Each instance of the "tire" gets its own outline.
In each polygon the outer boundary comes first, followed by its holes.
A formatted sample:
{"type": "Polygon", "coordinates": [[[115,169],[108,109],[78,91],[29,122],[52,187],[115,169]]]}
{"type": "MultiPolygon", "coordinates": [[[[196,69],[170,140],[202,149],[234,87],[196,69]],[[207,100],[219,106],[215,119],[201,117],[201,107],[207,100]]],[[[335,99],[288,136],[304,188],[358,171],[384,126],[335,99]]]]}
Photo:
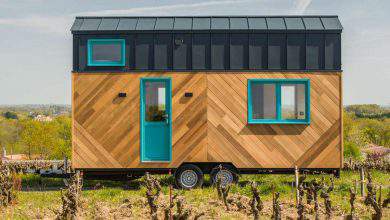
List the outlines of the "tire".
{"type": "Polygon", "coordinates": [[[211,182],[213,185],[216,184],[218,176],[221,175],[221,184],[222,186],[226,186],[228,184],[233,184],[238,182],[238,176],[233,166],[229,165],[220,165],[213,168],[210,174],[210,178],[211,182]]]}
{"type": "Polygon", "coordinates": [[[177,169],[174,175],[175,177],[175,182],[177,187],[181,189],[191,189],[199,187],[201,187],[203,184],[204,179],[202,170],[198,167],[192,164],[184,164],[177,169]]]}

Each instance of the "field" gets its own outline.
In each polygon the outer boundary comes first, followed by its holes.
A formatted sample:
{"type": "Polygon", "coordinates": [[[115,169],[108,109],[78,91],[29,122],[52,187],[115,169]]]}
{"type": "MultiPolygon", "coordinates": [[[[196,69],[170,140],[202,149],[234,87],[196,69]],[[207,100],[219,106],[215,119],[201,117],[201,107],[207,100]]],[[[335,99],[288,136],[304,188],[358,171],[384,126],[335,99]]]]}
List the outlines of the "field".
{"type": "MultiPolygon", "coordinates": [[[[82,193],[82,219],[121,219],[125,218],[140,219],[149,218],[150,214],[145,195],[146,191],[143,178],[129,183],[105,181],[85,181],[82,193]]],[[[17,192],[17,200],[15,204],[1,211],[2,219],[44,219],[55,219],[55,211],[60,209],[61,203],[61,188],[65,188],[62,179],[41,178],[35,175],[22,175],[22,190],[17,192]]],[[[238,184],[232,186],[229,197],[248,202],[252,196],[249,182],[257,181],[261,198],[264,203],[264,208],[260,214],[264,217],[270,218],[272,214],[272,202],[273,190],[280,193],[280,201],[283,219],[297,217],[295,205],[295,191],[290,184],[294,179],[294,175],[267,175],[242,175],[238,184]]],[[[239,210],[233,206],[230,211],[226,211],[224,204],[218,198],[216,189],[208,184],[208,180],[202,189],[187,191],[174,189],[173,193],[185,199],[186,207],[191,207],[193,215],[204,211],[205,215],[200,219],[254,219],[246,208],[239,210]]],[[[350,171],[343,171],[340,178],[335,180],[335,188],[331,194],[333,216],[343,216],[350,211],[349,198],[349,189],[354,187],[354,180],[359,180],[359,173],[350,171]]],[[[382,197],[386,198],[390,191],[389,185],[390,173],[379,171],[372,171],[374,183],[382,185],[382,197]]],[[[163,194],[160,198],[158,203],[160,206],[168,204],[169,198],[169,186],[174,179],[166,175],[156,176],[162,187],[163,194]]],[[[368,217],[374,211],[363,204],[363,199],[358,195],[355,204],[357,216],[368,217]]],[[[316,177],[320,181],[321,175],[308,175],[307,182],[316,177]]],[[[384,208],[384,219],[390,217],[389,208],[384,208]]],[[[319,197],[320,211],[324,213],[323,199],[319,197]]],[[[308,212],[312,209],[314,205],[306,205],[308,212]]],[[[162,208],[159,208],[159,216],[163,216],[162,208]]],[[[330,175],[325,175],[327,183],[330,175]]]]}

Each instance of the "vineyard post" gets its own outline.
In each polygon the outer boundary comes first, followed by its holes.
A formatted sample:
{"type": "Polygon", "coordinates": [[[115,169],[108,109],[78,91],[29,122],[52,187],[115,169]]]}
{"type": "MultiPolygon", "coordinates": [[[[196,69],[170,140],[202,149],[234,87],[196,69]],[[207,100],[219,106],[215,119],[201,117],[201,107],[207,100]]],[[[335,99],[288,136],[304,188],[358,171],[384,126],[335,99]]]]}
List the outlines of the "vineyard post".
{"type": "MultiPolygon", "coordinates": [[[[172,192],[172,184],[170,184],[169,187],[169,204],[171,208],[173,203],[172,192]]],[[[168,219],[172,220],[173,218],[172,214],[172,210],[170,207],[169,212],[169,216],[170,218],[168,219]]],[[[171,170],[170,168],[169,170],[169,176],[170,176],[172,175],[171,170]]]]}
{"type": "Polygon", "coordinates": [[[360,169],[360,181],[361,195],[363,198],[365,193],[364,190],[364,169],[362,166],[360,169]]]}
{"type": "Polygon", "coordinates": [[[295,166],[295,179],[296,195],[296,206],[298,206],[299,202],[299,192],[298,188],[299,184],[299,171],[297,166],[295,166]]]}

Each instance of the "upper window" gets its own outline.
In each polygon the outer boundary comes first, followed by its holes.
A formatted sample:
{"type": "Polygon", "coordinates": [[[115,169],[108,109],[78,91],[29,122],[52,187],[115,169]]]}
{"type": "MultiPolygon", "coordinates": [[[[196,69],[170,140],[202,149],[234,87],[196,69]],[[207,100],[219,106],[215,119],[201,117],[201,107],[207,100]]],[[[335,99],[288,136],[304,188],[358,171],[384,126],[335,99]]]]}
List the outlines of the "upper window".
{"type": "Polygon", "coordinates": [[[248,123],[253,124],[309,124],[310,120],[310,81],[307,79],[248,79],[248,123]]]}
{"type": "Polygon", "coordinates": [[[125,39],[88,39],[88,66],[125,66],[125,39]]]}

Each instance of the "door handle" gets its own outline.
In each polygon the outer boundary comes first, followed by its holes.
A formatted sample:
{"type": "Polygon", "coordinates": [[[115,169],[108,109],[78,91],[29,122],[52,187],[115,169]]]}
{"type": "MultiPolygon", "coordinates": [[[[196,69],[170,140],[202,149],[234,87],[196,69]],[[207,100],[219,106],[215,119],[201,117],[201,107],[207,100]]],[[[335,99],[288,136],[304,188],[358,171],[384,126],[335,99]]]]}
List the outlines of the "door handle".
{"type": "Polygon", "coordinates": [[[163,117],[165,120],[166,124],[170,123],[169,122],[169,115],[168,114],[164,114],[163,117]]]}

